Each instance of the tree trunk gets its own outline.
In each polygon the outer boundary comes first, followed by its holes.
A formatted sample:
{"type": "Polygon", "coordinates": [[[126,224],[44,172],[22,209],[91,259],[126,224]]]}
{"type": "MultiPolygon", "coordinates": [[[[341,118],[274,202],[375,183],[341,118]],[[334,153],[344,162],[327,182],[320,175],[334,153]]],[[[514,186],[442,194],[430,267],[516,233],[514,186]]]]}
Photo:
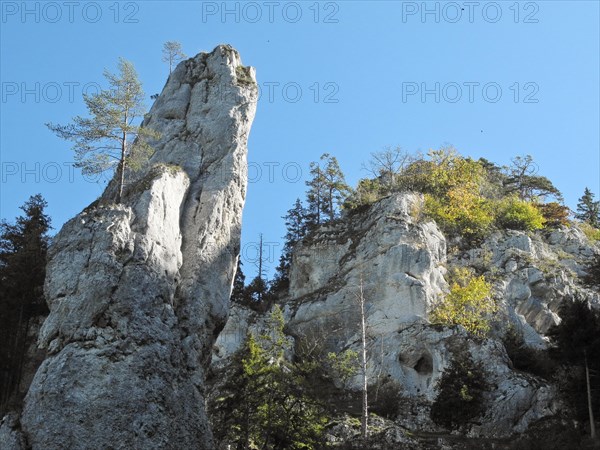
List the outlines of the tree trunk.
{"type": "Polygon", "coordinates": [[[329,197],[328,202],[329,200],[329,205],[330,211],[329,209],[330,220],[333,221],[334,219],[334,213],[333,194],[333,189],[329,189],[329,197]]]}
{"type": "Polygon", "coordinates": [[[118,172],[119,170],[118,176],[119,180],[118,184],[118,188],[117,203],[121,203],[123,192],[125,176],[125,168],[126,146],[126,134],[127,133],[123,132],[121,150],[121,158],[119,163],[118,172]]]}
{"type": "MultiPolygon", "coordinates": [[[[258,276],[260,280],[263,280],[263,236],[261,232],[259,241],[259,250],[258,271],[258,276]]],[[[260,291],[256,294],[258,294],[258,301],[262,303],[263,295],[262,288],[262,284],[261,282],[260,291]]]]}
{"type": "Polygon", "coordinates": [[[584,350],[586,380],[587,397],[589,417],[590,423],[590,430],[591,438],[594,439],[596,438],[595,422],[592,405],[591,389],[590,382],[589,369],[587,359],[587,352],[584,350]]]}
{"type": "Polygon", "coordinates": [[[362,376],[363,377],[362,384],[362,400],[361,435],[364,440],[368,435],[368,390],[367,367],[366,335],[365,313],[364,308],[364,303],[363,282],[361,278],[360,285],[359,299],[360,309],[361,335],[361,354],[362,376]]]}

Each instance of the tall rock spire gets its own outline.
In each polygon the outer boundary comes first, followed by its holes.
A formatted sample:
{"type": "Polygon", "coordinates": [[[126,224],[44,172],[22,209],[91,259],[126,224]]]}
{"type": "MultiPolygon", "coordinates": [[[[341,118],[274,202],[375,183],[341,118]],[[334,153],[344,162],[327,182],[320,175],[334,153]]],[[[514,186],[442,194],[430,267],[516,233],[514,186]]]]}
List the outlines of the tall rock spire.
{"type": "Polygon", "coordinates": [[[256,107],[257,93],[254,69],[242,66],[238,52],[223,44],[208,54],[202,53],[177,65],[144,122],[162,136],[152,144],[156,151],[142,172],[130,174],[121,205],[113,204],[115,183],[111,183],[101,198],[65,225],[55,239],[49,254],[45,291],[50,313],[40,332],[40,344],[47,347],[49,354],[34,377],[18,424],[12,423],[11,438],[16,444],[21,438],[34,450],[127,448],[211,449],[212,439],[204,405],[204,372],[215,337],[227,318],[229,297],[239,252],[241,220],[247,184],[247,140],[256,107]]]}

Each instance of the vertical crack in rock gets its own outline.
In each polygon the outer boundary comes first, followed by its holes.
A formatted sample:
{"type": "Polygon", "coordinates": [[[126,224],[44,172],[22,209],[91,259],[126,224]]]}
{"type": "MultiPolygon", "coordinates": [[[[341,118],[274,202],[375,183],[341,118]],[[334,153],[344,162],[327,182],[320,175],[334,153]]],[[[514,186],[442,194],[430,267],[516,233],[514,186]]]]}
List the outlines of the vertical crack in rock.
{"type": "Polygon", "coordinates": [[[0,428],[0,442],[8,448],[57,449],[213,449],[212,438],[204,406],[204,374],[214,339],[225,322],[239,247],[241,220],[247,181],[247,140],[256,107],[257,89],[253,68],[240,69],[250,77],[238,80],[239,55],[232,47],[221,45],[209,54],[203,53],[178,65],[142,124],[159,132],[161,137],[152,143],[155,153],[142,171],[128,174],[122,205],[114,205],[116,185],[113,179],[100,199],[64,225],[50,249],[45,293],[51,311],[40,332],[40,344],[49,350],[32,383],[20,418],[13,418],[0,428]]]}

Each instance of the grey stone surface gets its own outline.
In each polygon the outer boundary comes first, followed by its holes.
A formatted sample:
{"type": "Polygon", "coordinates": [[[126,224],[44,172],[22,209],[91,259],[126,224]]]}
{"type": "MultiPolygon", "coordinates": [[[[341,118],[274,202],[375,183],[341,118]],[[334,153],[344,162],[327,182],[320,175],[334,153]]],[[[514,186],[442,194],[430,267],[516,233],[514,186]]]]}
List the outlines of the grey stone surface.
{"type": "MultiPolygon", "coordinates": [[[[499,339],[510,324],[523,331],[526,342],[533,346],[544,346],[546,342],[544,333],[559,320],[557,313],[560,300],[575,292],[597,305],[598,294],[585,288],[576,280],[574,267],[580,271],[600,249],[575,227],[532,233],[509,231],[496,232],[487,238],[480,248],[447,253],[446,240],[435,224],[418,220],[423,198],[418,194],[404,193],[390,196],[361,212],[348,215],[334,224],[325,224],[294,248],[290,277],[290,292],[285,305],[286,331],[298,339],[309,339],[322,344],[326,351],[360,350],[360,340],[357,296],[362,278],[365,299],[368,336],[368,376],[371,383],[390,378],[400,384],[404,398],[398,423],[414,430],[436,431],[440,429],[430,420],[428,406],[436,396],[435,387],[459,347],[468,350],[474,360],[483,362],[492,389],[487,395],[486,414],[470,430],[470,436],[505,437],[520,433],[537,420],[554,415],[562,406],[557,402],[556,389],[543,380],[515,370],[499,339]],[[466,266],[487,274],[493,282],[493,296],[499,306],[498,319],[491,338],[481,341],[473,340],[462,327],[451,328],[429,325],[429,312],[448,291],[445,276],[448,268],[466,266]]],[[[260,319],[241,307],[226,325],[227,334],[218,339],[213,360],[216,368],[224,367],[229,357],[239,349],[247,332],[258,332],[260,319]]],[[[349,389],[359,389],[361,381],[358,374],[348,384],[349,389]]]]}
{"type": "MultiPolygon", "coordinates": [[[[210,358],[214,338],[225,323],[229,307],[229,297],[239,249],[241,219],[247,184],[247,141],[256,106],[257,92],[253,69],[242,67],[238,53],[229,46],[219,46],[209,54],[202,54],[178,64],[143,123],[162,135],[153,145],[155,152],[142,172],[129,174],[122,205],[112,204],[116,183],[112,182],[100,199],[63,226],[50,248],[45,293],[51,311],[40,332],[40,343],[50,353],[37,371],[26,398],[19,431],[33,449],[212,449],[213,443],[204,406],[204,373],[210,358]]],[[[11,439],[10,434],[3,431],[1,439],[11,439]]]]}

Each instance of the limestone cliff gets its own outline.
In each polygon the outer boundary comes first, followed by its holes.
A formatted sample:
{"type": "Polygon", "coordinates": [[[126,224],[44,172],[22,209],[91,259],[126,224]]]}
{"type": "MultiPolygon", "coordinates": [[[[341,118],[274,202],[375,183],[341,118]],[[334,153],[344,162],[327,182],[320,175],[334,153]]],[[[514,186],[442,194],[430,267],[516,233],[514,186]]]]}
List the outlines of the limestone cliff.
{"type": "Polygon", "coordinates": [[[49,253],[45,293],[50,313],[40,332],[40,344],[48,349],[48,356],[37,371],[26,398],[20,421],[10,417],[3,425],[0,440],[6,448],[61,449],[139,449],[180,448],[209,449],[213,446],[204,406],[204,373],[214,338],[226,321],[230,291],[239,251],[241,219],[247,184],[247,141],[256,106],[257,96],[254,69],[243,67],[237,52],[229,46],[220,46],[208,54],[202,53],[177,65],[143,123],[160,133],[160,138],[152,143],[155,153],[141,173],[130,174],[121,205],[112,203],[115,184],[111,183],[101,198],[66,224],[55,238],[49,253]]]}
{"type": "MultiPolygon", "coordinates": [[[[508,437],[522,432],[539,419],[554,415],[560,408],[554,387],[543,380],[514,369],[500,338],[510,324],[523,331],[527,342],[534,346],[545,346],[544,334],[558,319],[557,312],[560,299],[576,292],[599,307],[598,294],[583,287],[574,275],[583,273],[585,264],[600,250],[575,227],[533,233],[503,231],[490,235],[479,248],[463,251],[450,247],[435,223],[422,219],[423,198],[420,194],[404,193],[389,196],[368,207],[345,216],[339,221],[321,226],[295,247],[291,267],[289,296],[285,301],[287,332],[296,339],[320,340],[327,351],[338,352],[348,348],[359,351],[360,337],[358,308],[356,297],[361,280],[364,288],[369,347],[368,376],[372,383],[391,379],[400,385],[403,398],[397,423],[412,430],[437,430],[429,418],[427,406],[435,397],[435,386],[457,350],[467,350],[475,360],[484,363],[492,389],[486,396],[487,411],[469,431],[471,436],[508,437]],[[475,340],[461,327],[440,327],[429,324],[429,312],[448,290],[446,275],[448,268],[468,265],[493,280],[493,295],[501,308],[490,339],[475,340]]],[[[240,348],[248,331],[258,331],[263,326],[261,316],[241,307],[235,307],[231,319],[215,343],[212,367],[219,371],[226,366],[229,356],[240,348]]],[[[349,388],[359,389],[361,378],[357,376],[349,388]]]]}

